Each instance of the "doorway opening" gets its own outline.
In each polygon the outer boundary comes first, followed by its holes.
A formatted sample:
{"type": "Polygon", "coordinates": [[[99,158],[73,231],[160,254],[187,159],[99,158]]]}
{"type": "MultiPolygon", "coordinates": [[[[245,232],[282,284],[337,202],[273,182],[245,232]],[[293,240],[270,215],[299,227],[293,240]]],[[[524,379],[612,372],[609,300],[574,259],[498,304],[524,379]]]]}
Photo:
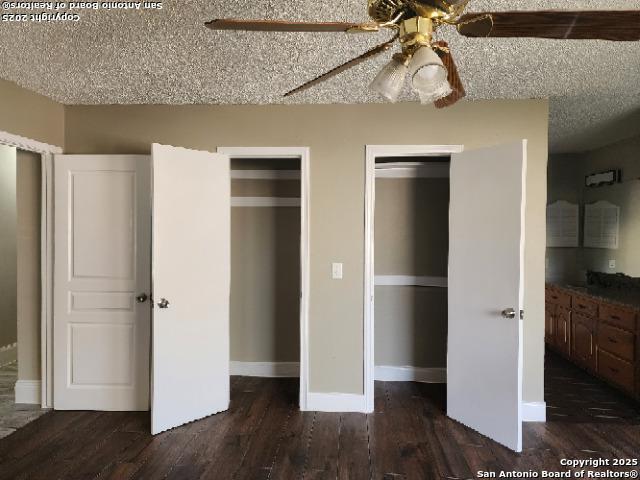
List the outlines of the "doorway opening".
{"type": "Polygon", "coordinates": [[[449,236],[449,181],[450,155],[435,154],[431,156],[409,157],[384,156],[375,158],[375,179],[374,232],[375,256],[373,264],[374,277],[375,361],[374,377],[376,381],[374,397],[389,398],[395,390],[407,387],[389,382],[416,382],[434,384],[420,392],[436,408],[445,412],[446,353],[447,349],[448,303],[447,279],[449,236]]]}
{"type": "Polygon", "coordinates": [[[11,146],[0,145],[0,256],[0,417],[1,421],[0,438],[6,436],[45,413],[41,408],[39,392],[33,392],[33,383],[40,383],[41,274],[41,155],[11,146]]]}
{"type": "Polygon", "coordinates": [[[234,402],[234,392],[255,388],[262,388],[269,384],[291,396],[291,403],[299,403],[301,409],[306,409],[306,317],[307,307],[305,283],[307,268],[306,199],[305,177],[308,157],[305,149],[253,149],[222,148],[217,152],[228,154],[231,162],[231,279],[230,302],[230,353],[231,401],[234,402]],[[284,377],[288,380],[260,380],[255,377],[284,377]]]}
{"type": "MultiPolygon", "coordinates": [[[[450,157],[449,173],[448,238],[446,281],[447,292],[446,363],[446,412],[447,416],[516,451],[522,450],[522,388],[524,296],[524,233],[526,201],[525,193],[527,140],[520,140],[512,143],[465,151],[462,146],[370,145],[366,146],[365,207],[364,371],[365,412],[374,412],[374,398],[376,355],[374,319],[376,307],[376,278],[379,274],[374,257],[376,193],[376,161],[385,157],[396,157],[391,163],[410,158],[425,163],[434,157],[450,157]],[[496,175],[499,175],[501,189],[497,188],[496,175]],[[496,398],[495,391],[504,393],[496,398]]],[[[401,275],[386,283],[406,283],[406,277],[428,277],[409,280],[412,286],[437,284],[438,274],[436,268],[433,274],[401,275]]],[[[420,215],[426,216],[430,205],[420,204],[420,215]]]]}
{"type": "Polygon", "coordinates": [[[374,412],[375,397],[383,395],[382,384],[376,387],[375,381],[416,381],[434,384],[434,398],[439,398],[440,409],[445,409],[446,363],[448,316],[447,305],[448,299],[447,279],[449,231],[449,197],[451,156],[464,150],[461,145],[427,146],[378,145],[366,147],[365,218],[365,262],[364,381],[365,411],[374,412]]]}

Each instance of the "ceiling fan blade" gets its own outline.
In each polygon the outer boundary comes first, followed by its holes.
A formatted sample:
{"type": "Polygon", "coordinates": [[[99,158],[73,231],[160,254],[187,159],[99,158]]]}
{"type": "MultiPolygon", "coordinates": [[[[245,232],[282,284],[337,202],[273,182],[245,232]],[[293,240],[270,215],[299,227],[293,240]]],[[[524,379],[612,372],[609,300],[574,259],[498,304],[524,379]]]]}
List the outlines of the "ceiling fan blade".
{"type": "Polygon", "coordinates": [[[448,73],[448,80],[452,89],[452,93],[445,97],[434,102],[436,108],[442,109],[453,105],[466,96],[466,92],[459,75],[458,70],[452,55],[448,48],[447,42],[441,41],[435,43],[435,45],[448,50],[436,50],[441,58],[448,73]]]}
{"type": "Polygon", "coordinates": [[[391,48],[391,47],[398,37],[397,35],[391,39],[369,50],[363,54],[338,66],[319,76],[288,92],[283,96],[287,97],[307,89],[332,77],[342,72],[359,64],[367,59],[386,51],[391,48]]]}
{"type": "Polygon", "coordinates": [[[345,32],[352,29],[357,29],[361,24],[356,23],[338,22],[304,22],[277,20],[253,20],[231,19],[216,19],[206,23],[205,26],[213,30],[230,30],[253,31],[280,32],[345,32]]]}
{"type": "Polygon", "coordinates": [[[640,10],[576,11],[559,11],[523,11],[475,13],[463,15],[459,20],[458,29],[462,35],[470,37],[528,37],[554,39],[596,39],[618,41],[640,41],[640,10]]]}

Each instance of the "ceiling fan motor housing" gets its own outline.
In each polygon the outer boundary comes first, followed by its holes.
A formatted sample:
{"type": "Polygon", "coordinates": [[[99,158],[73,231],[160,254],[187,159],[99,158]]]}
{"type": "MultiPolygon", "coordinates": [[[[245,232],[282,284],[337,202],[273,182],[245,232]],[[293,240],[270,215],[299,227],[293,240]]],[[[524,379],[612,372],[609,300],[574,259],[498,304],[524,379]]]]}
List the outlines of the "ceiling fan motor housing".
{"type": "Polygon", "coordinates": [[[407,8],[409,4],[409,0],[368,0],[368,11],[371,18],[375,21],[381,23],[391,22],[394,19],[407,8]]]}
{"type": "Polygon", "coordinates": [[[403,50],[407,49],[410,50],[423,46],[430,46],[434,27],[433,21],[429,18],[419,16],[415,16],[402,21],[400,24],[399,38],[403,46],[403,50]]]}
{"type": "Polygon", "coordinates": [[[395,22],[399,18],[406,18],[414,16],[419,16],[431,19],[435,21],[452,21],[459,16],[466,5],[468,0],[401,0],[368,0],[368,10],[369,14],[373,20],[379,23],[395,22]]]}

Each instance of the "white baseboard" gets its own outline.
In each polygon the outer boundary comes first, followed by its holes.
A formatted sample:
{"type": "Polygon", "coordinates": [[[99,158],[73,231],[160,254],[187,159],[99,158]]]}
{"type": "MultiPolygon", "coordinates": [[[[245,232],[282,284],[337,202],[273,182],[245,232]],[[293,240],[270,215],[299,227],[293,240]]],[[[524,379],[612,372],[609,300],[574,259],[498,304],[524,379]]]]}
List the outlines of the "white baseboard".
{"type": "Polygon", "coordinates": [[[382,381],[411,381],[427,383],[446,383],[446,368],[426,368],[407,366],[375,366],[374,376],[375,380],[382,381]]]}
{"type": "Polygon", "coordinates": [[[546,402],[523,402],[522,407],[522,416],[524,422],[546,422],[546,402]]]}
{"type": "Polygon", "coordinates": [[[41,404],[41,381],[37,380],[18,380],[15,385],[15,402],[19,404],[41,404]]]}
{"type": "Polygon", "coordinates": [[[17,359],[17,343],[12,344],[0,347],[0,367],[7,365],[16,361],[17,359]]]}
{"type": "Polygon", "coordinates": [[[346,413],[349,412],[357,412],[366,413],[365,399],[364,395],[339,393],[327,393],[309,392],[307,396],[307,411],[334,412],[346,413]]]}
{"type": "Polygon", "coordinates": [[[230,374],[235,375],[257,377],[299,377],[299,362],[252,362],[230,361],[230,374]]]}

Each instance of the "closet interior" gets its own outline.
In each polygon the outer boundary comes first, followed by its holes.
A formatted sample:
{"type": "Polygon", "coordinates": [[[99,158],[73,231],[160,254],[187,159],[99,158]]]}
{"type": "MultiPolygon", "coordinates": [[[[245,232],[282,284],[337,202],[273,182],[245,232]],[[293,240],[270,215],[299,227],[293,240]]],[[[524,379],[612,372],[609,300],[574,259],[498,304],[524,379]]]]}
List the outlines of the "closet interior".
{"type": "Polygon", "coordinates": [[[375,202],[374,264],[375,280],[375,379],[383,381],[417,381],[433,383],[445,383],[446,369],[448,306],[447,280],[449,231],[449,157],[385,158],[376,159],[375,202]]]}
{"type": "Polygon", "coordinates": [[[300,346],[300,285],[301,263],[300,249],[301,227],[300,193],[300,160],[291,158],[231,158],[231,284],[230,307],[230,343],[231,375],[294,377],[299,376],[300,346]]]}

